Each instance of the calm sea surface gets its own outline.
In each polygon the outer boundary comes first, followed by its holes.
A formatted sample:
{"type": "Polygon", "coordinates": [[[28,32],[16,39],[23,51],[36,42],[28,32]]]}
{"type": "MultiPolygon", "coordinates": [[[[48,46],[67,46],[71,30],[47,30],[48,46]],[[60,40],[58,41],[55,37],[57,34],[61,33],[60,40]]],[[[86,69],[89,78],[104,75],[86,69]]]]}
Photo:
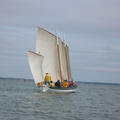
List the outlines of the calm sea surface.
{"type": "Polygon", "coordinates": [[[43,93],[36,87],[33,81],[29,81],[25,82],[23,80],[3,79],[1,77],[0,82],[0,120],[120,120],[120,86],[118,85],[108,85],[88,84],[84,84],[78,83],[79,86],[76,92],[74,93],[43,93]]]}

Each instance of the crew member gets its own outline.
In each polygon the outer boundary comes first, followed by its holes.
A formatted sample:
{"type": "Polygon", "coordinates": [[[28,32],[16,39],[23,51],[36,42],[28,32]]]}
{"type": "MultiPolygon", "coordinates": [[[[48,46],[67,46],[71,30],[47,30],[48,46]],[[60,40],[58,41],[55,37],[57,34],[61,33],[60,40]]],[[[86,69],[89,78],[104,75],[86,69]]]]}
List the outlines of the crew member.
{"type": "Polygon", "coordinates": [[[55,84],[56,87],[61,87],[61,84],[59,79],[55,84]]]}
{"type": "Polygon", "coordinates": [[[44,79],[45,84],[50,84],[50,83],[52,79],[51,80],[51,75],[47,73],[46,74],[46,75],[44,79]]]}
{"type": "Polygon", "coordinates": [[[63,88],[64,87],[68,87],[69,86],[69,82],[68,84],[67,80],[64,80],[62,83],[63,88]]]}
{"type": "Polygon", "coordinates": [[[50,82],[50,87],[55,87],[55,83],[54,85],[53,81],[50,82]]]}

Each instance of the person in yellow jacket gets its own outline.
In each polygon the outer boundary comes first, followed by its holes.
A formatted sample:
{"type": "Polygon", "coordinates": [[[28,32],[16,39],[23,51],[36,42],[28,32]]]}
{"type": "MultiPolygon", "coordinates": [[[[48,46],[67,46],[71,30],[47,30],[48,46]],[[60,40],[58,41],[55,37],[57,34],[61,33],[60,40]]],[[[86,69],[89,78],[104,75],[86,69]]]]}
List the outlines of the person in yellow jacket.
{"type": "Polygon", "coordinates": [[[50,82],[50,87],[55,87],[55,83],[54,85],[53,81],[50,82]]]}
{"type": "Polygon", "coordinates": [[[62,83],[63,88],[64,87],[68,87],[69,86],[69,82],[68,84],[67,80],[64,80],[62,83]]]}
{"type": "Polygon", "coordinates": [[[51,75],[47,73],[46,74],[46,75],[44,79],[44,83],[47,84],[47,83],[50,84],[50,83],[52,79],[51,80],[51,75]]]}

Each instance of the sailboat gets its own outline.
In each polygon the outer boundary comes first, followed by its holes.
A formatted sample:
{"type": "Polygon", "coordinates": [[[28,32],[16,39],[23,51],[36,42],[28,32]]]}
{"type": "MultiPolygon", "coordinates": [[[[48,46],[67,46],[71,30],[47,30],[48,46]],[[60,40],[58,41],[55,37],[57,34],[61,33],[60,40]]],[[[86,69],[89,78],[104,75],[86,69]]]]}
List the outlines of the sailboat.
{"type": "Polygon", "coordinates": [[[58,35],[53,34],[46,30],[40,27],[38,27],[36,42],[36,50],[35,52],[31,51],[28,51],[28,60],[32,75],[33,75],[33,78],[36,85],[41,88],[43,92],[75,92],[77,88],[77,87],[76,83],[74,86],[70,87],[55,87],[51,88],[49,85],[45,85],[44,82],[44,78],[46,73],[49,73],[52,77],[52,81],[55,82],[58,80],[60,80],[62,84],[63,80],[68,80],[69,83],[72,80],[71,73],[69,55],[69,48],[58,35]]]}

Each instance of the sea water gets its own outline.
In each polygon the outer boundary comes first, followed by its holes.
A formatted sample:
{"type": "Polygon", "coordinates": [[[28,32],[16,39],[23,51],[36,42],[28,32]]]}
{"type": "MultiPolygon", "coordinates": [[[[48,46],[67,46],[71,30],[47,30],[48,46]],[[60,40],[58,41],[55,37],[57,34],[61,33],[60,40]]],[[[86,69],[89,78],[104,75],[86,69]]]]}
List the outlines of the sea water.
{"type": "Polygon", "coordinates": [[[88,84],[78,83],[78,88],[76,92],[74,93],[44,93],[40,91],[40,89],[35,86],[34,81],[29,81],[28,79],[25,83],[23,80],[11,79],[2,79],[1,77],[0,82],[0,120],[120,120],[120,86],[118,85],[114,85],[92,84],[88,84]]]}

